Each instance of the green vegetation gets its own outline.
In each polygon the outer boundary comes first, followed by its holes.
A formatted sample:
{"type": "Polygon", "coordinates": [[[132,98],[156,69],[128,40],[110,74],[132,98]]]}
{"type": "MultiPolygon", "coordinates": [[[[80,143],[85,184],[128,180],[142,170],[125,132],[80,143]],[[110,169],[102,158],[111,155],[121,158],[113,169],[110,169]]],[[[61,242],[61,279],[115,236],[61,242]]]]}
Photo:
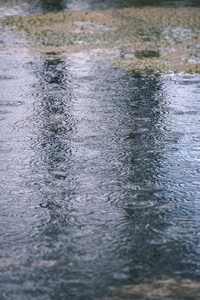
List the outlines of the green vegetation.
{"type": "Polygon", "coordinates": [[[12,16],[6,17],[3,21],[4,36],[7,34],[10,38],[5,39],[7,43],[1,44],[1,50],[10,51],[10,53],[16,53],[18,48],[26,48],[31,56],[37,57],[43,55],[47,52],[52,52],[59,53],[65,60],[84,59],[103,60],[111,63],[116,66],[132,71],[136,74],[141,75],[152,75],[159,76],[165,74],[181,73],[200,74],[200,8],[182,8],[173,9],[169,8],[129,8],[127,9],[112,9],[104,11],[81,11],[19,17],[12,16]]]}

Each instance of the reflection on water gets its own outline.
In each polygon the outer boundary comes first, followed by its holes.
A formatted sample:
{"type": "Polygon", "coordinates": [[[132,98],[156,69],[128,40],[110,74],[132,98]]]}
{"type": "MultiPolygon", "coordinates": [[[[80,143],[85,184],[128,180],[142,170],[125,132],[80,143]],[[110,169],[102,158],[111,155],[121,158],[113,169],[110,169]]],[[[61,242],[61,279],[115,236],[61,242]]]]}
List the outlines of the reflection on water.
{"type": "Polygon", "coordinates": [[[199,77],[178,77],[171,79],[166,79],[135,77],[130,73],[123,73],[118,69],[111,69],[101,63],[93,62],[81,62],[68,65],[53,52],[46,55],[46,59],[38,63],[21,64],[10,57],[2,56],[1,63],[2,68],[0,89],[1,155],[1,180],[0,291],[1,299],[96,299],[108,295],[110,287],[141,283],[148,279],[165,277],[180,278],[199,279],[199,226],[200,221],[199,156],[200,143],[199,121],[200,82],[199,77]]]}

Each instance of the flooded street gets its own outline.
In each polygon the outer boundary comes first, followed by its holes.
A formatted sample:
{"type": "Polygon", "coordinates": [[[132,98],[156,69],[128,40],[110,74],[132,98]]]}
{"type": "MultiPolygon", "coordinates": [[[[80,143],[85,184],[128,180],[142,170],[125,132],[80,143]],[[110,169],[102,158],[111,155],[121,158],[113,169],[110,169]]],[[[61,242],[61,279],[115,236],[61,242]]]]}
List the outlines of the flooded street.
{"type": "MultiPolygon", "coordinates": [[[[149,71],[144,75],[132,70],[93,56],[86,55],[85,50],[71,52],[66,57],[67,48],[51,45],[40,45],[34,34],[34,45],[26,38],[16,38],[16,33],[8,34],[3,30],[1,41],[0,64],[0,124],[1,128],[0,159],[0,300],[63,300],[184,299],[199,299],[200,295],[200,91],[200,75],[194,72],[186,73],[181,72],[159,76],[154,72],[149,77],[149,71]]],[[[60,11],[82,9],[103,9],[107,10],[114,6],[112,2],[83,1],[81,7],[74,1],[58,1],[56,7],[54,1],[21,1],[8,4],[1,1],[1,19],[14,14],[26,17],[33,14],[53,12],[57,16],[60,11]]],[[[150,1],[153,6],[188,6],[187,1],[150,1]]],[[[116,1],[115,8],[138,6],[137,1],[116,1]]],[[[193,0],[191,6],[198,7],[198,2],[193,0]]],[[[33,19],[25,19],[29,26],[33,19]]],[[[200,59],[197,54],[195,65],[200,59]]],[[[125,52],[127,58],[131,53],[125,52]]]]}

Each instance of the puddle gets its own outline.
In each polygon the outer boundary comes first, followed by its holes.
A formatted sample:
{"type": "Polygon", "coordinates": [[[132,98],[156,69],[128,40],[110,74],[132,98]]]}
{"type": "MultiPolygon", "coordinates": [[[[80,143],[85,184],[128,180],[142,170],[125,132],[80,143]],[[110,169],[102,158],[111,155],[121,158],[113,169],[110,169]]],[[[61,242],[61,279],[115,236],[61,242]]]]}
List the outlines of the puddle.
{"type": "Polygon", "coordinates": [[[199,59],[199,8],[168,7],[165,0],[165,7],[141,7],[76,10],[58,11],[60,6],[73,2],[60,1],[55,12],[52,1],[20,2],[21,6],[16,3],[5,13],[8,4],[3,3],[0,66],[0,122],[1,128],[0,167],[0,224],[0,299],[32,300],[159,299],[199,299],[199,280],[200,276],[199,259],[200,194],[199,165],[200,160],[199,59]],[[32,4],[36,9],[30,14],[32,4]]]}

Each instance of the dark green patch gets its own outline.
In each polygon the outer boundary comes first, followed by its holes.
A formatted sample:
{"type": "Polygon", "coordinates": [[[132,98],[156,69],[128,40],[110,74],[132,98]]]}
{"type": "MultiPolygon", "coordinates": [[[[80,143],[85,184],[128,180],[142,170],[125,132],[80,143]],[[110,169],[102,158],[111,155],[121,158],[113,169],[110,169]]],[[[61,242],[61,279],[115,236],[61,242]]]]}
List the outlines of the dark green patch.
{"type": "Polygon", "coordinates": [[[140,59],[147,58],[156,58],[160,57],[160,55],[159,50],[150,50],[146,49],[144,50],[139,50],[135,51],[135,56],[140,59]]]}

